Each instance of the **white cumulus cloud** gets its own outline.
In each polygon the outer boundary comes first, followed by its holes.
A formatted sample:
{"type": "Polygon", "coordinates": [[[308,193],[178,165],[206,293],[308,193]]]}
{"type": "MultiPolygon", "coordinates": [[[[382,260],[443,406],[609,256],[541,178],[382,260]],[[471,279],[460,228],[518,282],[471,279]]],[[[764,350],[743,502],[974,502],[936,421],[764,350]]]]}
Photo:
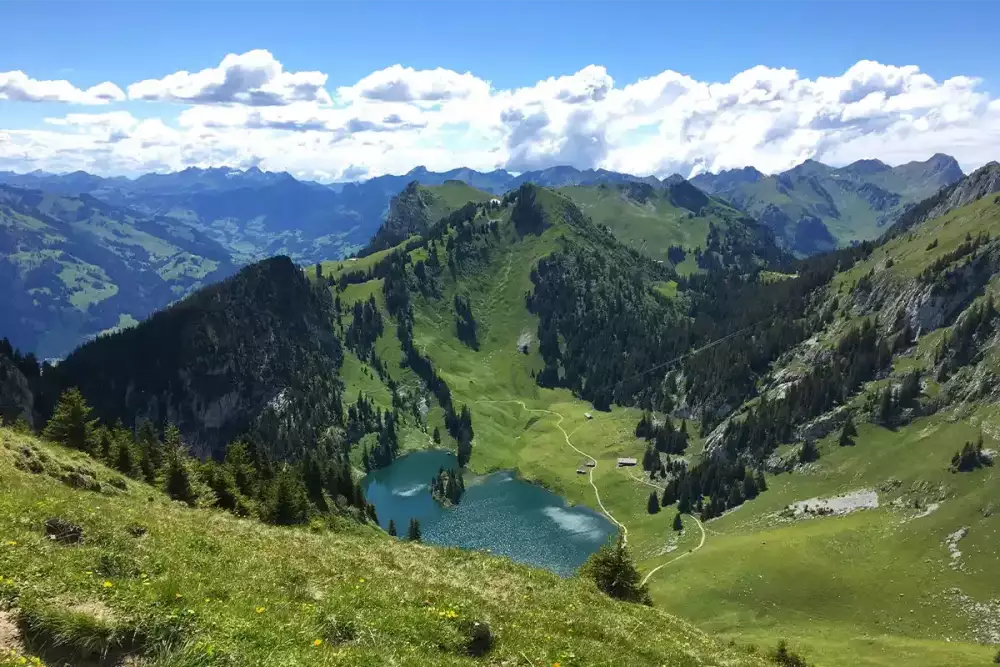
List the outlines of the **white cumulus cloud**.
{"type": "Polygon", "coordinates": [[[338,97],[350,101],[360,98],[385,102],[440,102],[446,100],[489,97],[490,91],[490,84],[468,72],[460,73],[448,69],[418,70],[397,64],[368,75],[352,86],[339,88],[338,97]]]}
{"type": "MultiPolygon", "coordinates": [[[[327,74],[318,71],[288,72],[267,50],[227,56],[219,66],[193,73],[181,72],[127,86],[129,99],[183,102],[176,112],[153,106],[163,116],[141,120],[124,111],[47,118],[43,130],[0,125],[0,168],[87,169],[106,174],[213,166],[255,166],[325,180],[405,172],[420,164],[439,171],[461,166],[484,170],[502,167],[516,172],[564,164],[582,168],[603,168],[645,175],[691,174],[752,165],[765,172],[782,171],[811,158],[837,165],[868,157],[895,163],[926,158],[938,152],[953,154],[967,171],[1000,156],[1000,100],[992,99],[978,79],[959,75],[939,81],[913,65],[897,66],[862,60],[841,73],[808,79],[792,68],[751,67],[724,81],[703,81],[669,69],[637,81],[616,81],[600,64],[512,89],[500,89],[472,73],[441,69],[419,70],[395,64],[326,93],[327,74]]],[[[92,99],[115,100],[112,92],[80,91],[67,82],[53,82],[92,99]]]]}
{"type": "Polygon", "coordinates": [[[228,54],[218,67],[204,69],[198,72],[179,71],[159,79],[144,80],[128,86],[128,99],[164,101],[194,104],[243,104],[253,106],[275,106],[301,102],[330,103],[330,97],[324,88],[328,75],[317,71],[287,72],[269,51],[257,49],[241,54],[228,54]]]}
{"type": "Polygon", "coordinates": [[[126,99],[123,91],[113,83],[104,82],[86,89],[79,89],[66,80],[34,80],[21,71],[16,71],[0,72],[0,100],[27,102],[56,102],[86,105],[101,105],[126,99]]]}

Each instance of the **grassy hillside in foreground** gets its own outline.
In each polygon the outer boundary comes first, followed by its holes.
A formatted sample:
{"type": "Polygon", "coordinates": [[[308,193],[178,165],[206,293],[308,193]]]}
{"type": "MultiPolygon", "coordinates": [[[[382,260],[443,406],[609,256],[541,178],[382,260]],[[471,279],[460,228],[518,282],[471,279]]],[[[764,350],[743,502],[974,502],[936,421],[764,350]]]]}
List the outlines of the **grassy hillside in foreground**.
{"type": "MultiPolygon", "coordinates": [[[[620,407],[600,413],[567,391],[538,388],[534,376],[543,366],[534,337],[539,322],[524,306],[524,295],[532,291],[531,270],[541,258],[558,249],[571,228],[558,222],[539,234],[511,240],[483,264],[443,282],[441,298],[415,297],[414,337],[449,384],[455,401],[471,405],[476,433],[470,466],[479,471],[511,467],[574,501],[601,509],[587,476],[575,474],[581,459],[592,455],[598,464],[592,477],[606,511],[628,528],[629,544],[645,572],[664,564],[649,580],[655,603],[724,637],[767,647],[783,636],[816,665],[843,667],[916,664],[940,667],[987,664],[996,652],[989,630],[997,615],[995,582],[990,581],[989,559],[1000,550],[990,500],[998,488],[995,468],[965,475],[947,472],[951,455],[982,426],[989,447],[1000,430],[995,410],[986,406],[968,413],[944,411],[893,430],[861,423],[855,447],[838,447],[835,433],[819,442],[820,460],[794,472],[767,477],[770,490],[722,517],[705,523],[705,540],[694,518],[685,516],[682,535],[671,531],[674,507],[650,516],[645,507],[651,487],[640,471],[614,467],[617,456],[642,457],[644,443],[633,436],[640,412],[620,407]],[[790,503],[870,489],[876,492],[880,507],[846,515],[791,519],[780,515],[790,503]],[[467,295],[480,328],[478,351],[457,339],[451,302],[453,294],[467,295]],[[966,570],[953,570],[947,537],[966,525],[971,529],[960,549],[967,555],[966,570]],[[530,341],[526,355],[517,348],[526,337],[530,341]],[[918,519],[935,502],[939,507],[918,519]]],[[[938,220],[905,242],[934,261],[964,239],[965,229],[953,232],[955,240],[941,236],[939,254],[921,234],[958,224],[938,220]]],[[[879,248],[857,270],[836,277],[831,292],[886,264],[879,248]]],[[[352,285],[340,296],[381,294],[381,285],[352,285]]],[[[835,319],[828,330],[841,332],[845,322],[858,316],[851,311],[835,319]]],[[[977,211],[993,199],[955,214],[985,221],[977,211]]],[[[900,252],[888,270],[905,269],[906,257],[900,252]]],[[[687,459],[698,460],[701,441],[688,448],[687,459]]],[[[386,350],[399,347],[389,334],[383,342],[386,350]]],[[[918,354],[933,356],[933,348],[917,345],[918,354]]],[[[913,353],[897,357],[901,371],[913,353]]],[[[884,380],[871,384],[869,392],[885,385],[884,380]]]]}
{"type": "MultiPolygon", "coordinates": [[[[216,511],[193,510],[171,502],[151,488],[123,478],[81,454],[0,428],[0,603],[0,649],[40,657],[46,664],[158,666],[175,665],[489,665],[621,665],[697,665],[760,666],[766,662],[742,649],[724,648],[686,623],[656,609],[610,601],[583,579],[565,579],[481,553],[419,545],[391,539],[379,531],[347,523],[339,530],[278,529],[216,511]],[[477,659],[468,653],[475,622],[488,625],[495,639],[493,649],[477,659]],[[45,524],[56,517],[82,527],[82,540],[49,538],[45,524]],[[96,479],[99,490],[83,490],[59,480],[96,479]]],[[[3,654],[0,664],[20,664],[3,654]]]]}

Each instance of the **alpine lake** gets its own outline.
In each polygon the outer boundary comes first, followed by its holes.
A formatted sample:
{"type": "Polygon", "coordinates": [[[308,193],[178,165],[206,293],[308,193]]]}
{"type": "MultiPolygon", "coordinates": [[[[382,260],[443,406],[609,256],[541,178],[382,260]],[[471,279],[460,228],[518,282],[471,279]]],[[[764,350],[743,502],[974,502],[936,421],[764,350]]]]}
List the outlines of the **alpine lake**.
{"type": "Polygon", "coordinates": [[[370,472],[363,480],[367,500],[375,504],[380,524],[384,529],[393,520],[401,538],[405,538],[411,517],[419,520],[423,542],[487,551],[523,563],[544,568],[563,576],[571,576],[601,546],[616,532],[616,527],[604,516],[586,507],[568,505],[563,498],[538,485],[521,480],[513,472],[502,471],[480,476],[465,475],[466,490],[458,505],[444,506],[430,495],[430,480],[442,469],[458,468],[456,457],[448,451],[433,450],[410,453],[397,459],[387,467],[370,472]]]}

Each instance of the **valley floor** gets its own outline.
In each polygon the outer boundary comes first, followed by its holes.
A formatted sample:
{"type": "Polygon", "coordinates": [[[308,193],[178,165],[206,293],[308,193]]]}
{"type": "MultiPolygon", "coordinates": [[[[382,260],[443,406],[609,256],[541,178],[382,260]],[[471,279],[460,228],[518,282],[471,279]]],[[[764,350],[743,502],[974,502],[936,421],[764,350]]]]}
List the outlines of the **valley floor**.
{"type": "MultiPolygon", "coordinates": [[[[727,515],[706,523],[703,534],[694,518],[685,515],[682,535],[672,532],[673,507],[651,516],[645,509],[651,487],[639,468],[616,468],[619,456],[641,457],[645,444],[633,436],[640,412],[621,408],[599,413],[566,391],[539,389],[531,375],[543,366],[536,352],[520,353],[517,342],[533,338],[538,322],[522,308],[533,256],[526,254],[497,257],[485,275],[504,275],[501,282],[477,284],[474,278],[464,286],[482,329],[480,350],[474,352],[455,338],[448,297],[416,308],[415,342],[430,356],[452,390],[456,404],[472,408],[476,436],[471,467],[480,472],[510,468],[573,501],[601,510],[627,528],[629,545],[649,582],[656,605],[736,643],[772,647],[781,637],[815,664],[842,667],[918,664],[935,667],[987,664],[996,653],[1000,582],[989,574],[1000,545],[988,489],[995,488],[997,469],[959,476],[946,471],[951,454],[983,424],[1000,424],[993,413],[940,414],[895,432],[863,425],[855,448],[839,448],[833,440],[820,442],[822,457],[806,471],[767,477],[771,490],[727,515]],[[862,490],[876,490],[880,507],[844,515],[792,520],[781,515],[790,503],[862,490]],[[957,567],[944,541],[963,526],[971,526],[957,567]],[[576,469],[590,456],[598,463],[589,475],[578,475],[576,469]],[[907,505],[922,501],[923,511],[907,505]],[[936,501],[938,509],[921,516],[936,501]]],[[[399,354],[394,336],[379,340],[379,356],[395,369],[399,354]]],[[[374,294],[381,299],[379,285],[349,286],[344,302],[374,294]]],[[[406,437],[408,447],[427,447],[427,435],[417,432],[406,437]]],[[[440,408],[430,410],[428,428],[441,424],[440,408]]],[[[541,236],[535,258],[547,252],[551,241],[541,236]]],[[[696,457],[700,444],[693,443],[687,455],[696,457]]]]}

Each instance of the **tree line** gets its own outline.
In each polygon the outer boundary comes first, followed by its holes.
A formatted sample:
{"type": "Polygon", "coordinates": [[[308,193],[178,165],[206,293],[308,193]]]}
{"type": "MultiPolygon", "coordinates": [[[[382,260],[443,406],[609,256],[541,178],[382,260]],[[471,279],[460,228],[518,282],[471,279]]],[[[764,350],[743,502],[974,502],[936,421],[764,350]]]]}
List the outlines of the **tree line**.
{"type": "Polygon", "coordinates": [[[110,425],[100,423],[78,389],[72,388],[63,393],[42,435],[53,442],[84,452],[125,475],[161,489],[171,498],[194,507],[219,507],[240,516],[254,517],[276,525],[292,525],[339,514],[350,514],[357,519],[377,522],[375,507],[366,501],[360,482],[353,479],[346,455],[330,441],[321,441],[296,462],[284,462],[274,459],[260,441],[238,439],[229,443],[221,460],[209,459],[203,461],[191,456],[178,428],[170,423],[160,432],[150,421],[143,421],[134,432],[118,422],[110,425]]]}

